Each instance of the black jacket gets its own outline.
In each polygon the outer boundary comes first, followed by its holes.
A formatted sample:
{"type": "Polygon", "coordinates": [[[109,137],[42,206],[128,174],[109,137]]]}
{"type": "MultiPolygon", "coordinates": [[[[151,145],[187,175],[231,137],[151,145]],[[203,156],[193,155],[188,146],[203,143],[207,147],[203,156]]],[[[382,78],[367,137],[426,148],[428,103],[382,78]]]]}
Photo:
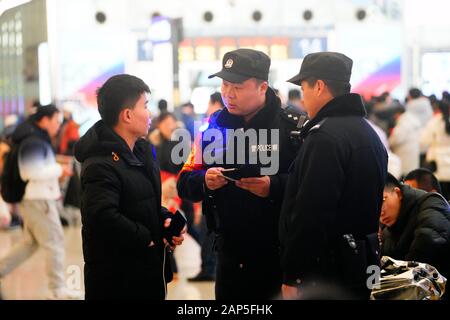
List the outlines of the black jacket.
{"type": "Polygon", "coordinates": [[[99,121],[85,134],[75,146],[75,156],[82,164],[81,182],[82,186],[82,199],[81,204],[83,251],[85,262],[85,283],[87,299],[119,298],[164,299],[165,289],[164,281],[170,280],[170,271],[166,270],[166,279],[163,279],[164,246],[163,241],[163,214],[164,210],[161,206],[161,188],[159,168],[154,159],[154,153],[150,144],[142,139],[138,140],[132,153],[124,140],[99,121]],[[153,242],[154,246],[148,246],[153,242]]]}
{"type": "Polygon", "coordinates": [[[21,146],[20,151],[20,158],[24,163],[31,159],[31,161],[37,162],[36,158],[40,159],[50,157],[54,157],[54,150],[52,145],[51,140],[46,130],[39,128],[31,119],[27,119],[16,128],[12,136],[13,143],[21,146]]]}
{"type": "Polygon", "coordinates": [[[364,240],[366,236],[377,232],[382,201],[384,183],[387,170],[387,153],[377,135],[364,118],[366,112],[360,96],[355,94],[348,94],[335,98],[322,108],[314,118],[305,124],[301,131],[302,144],[297,157],[291,168],[280,219],[279,228],[282,252],[282,267],[284,275],[284,282],[288,284],[315,278],[330,278],[340,283],[339,268],[333,264],[341,258],[337,257],[341,249],[343,235],[350,234],[357,240],[364,240]]]}
{"type": "MultiPolygon", "coordinates": [[[[207,219],[208,227],[220,235],[221,240],[217,247],[219,251],[231,252],[237,256],[246,257],[252,254],[259,254],[263,251],[279,252],[279,245],[277,227],[280,209],[289,166],[295,157],[297,149],[290,141],[290,133],[295,129],[299,119],[297,114],[293,114],[291,110],[283,110],[280,105],[280,100],[269,87],[266,96],[266,105],[246,124],[242,117],[230,114],[226,108],[213,114],[209,121],[209,127],[203,133],[201,141],[197,141],[190,158],[181,171],[177,186],[180,197],[195,201],[204,201],[203,206],[207,219]],[[215,153],[221,160],[223,164],[207,164],[203,158],[199,157],[201,163],[194,164],[193,160],[197,154],[212,144],[203,137],[212,129],[219,130],[225,138],[227,129],[243,130],[254,129],[268,129],[269,141],[258,141],[258,145],[249,145],[247,139],[245,146],[238,151],[238,143],[234,145],[235,156],[240,150],[246,154],[246,164],[248,164],[249,153],[254,152],[259,156],[258,146],[264,145],[270,145],[273,150],[272,156],[279,156],[279,169],[277,174],[271,175],[270,194],[268,198],[261,198],[245,190],[239,188],[232,182],[217,190],[211,191],[207,189],[204,180],[207,169],[213,167],[222,167],[227,168],[240,167],[240,165],[227,163],[226,155],[232,148],[224,141],[215,141],[214,149],[215,153]],[[279,143],[270,140],[271,129],[279,129],[279,143]]],[[[263,167],[259,158],[258,163],[247,168],[258,168],[263,167]]]]}
{"type": "Polygon", "coordinates": [[[172,174],[178,174],[182,168],[183,164],[174,164],[171,158],[172,156],[172,151],[175,146],[180,142],[176,141],[171,141],[167,140],[161,136],[161,140],[159,144],[154,145],[156,152],[157,160],[160,167],[160,170],[168,172],[172,174]]]}
{"type": "Polygon", "coordinates": [[[21,143],[28,138],[34,137],[45,143],[45,145],[51,145],[51,140],[47,132],[39,127],[33,123],[31,119],[28,119],[17,126],[15,130],[12,135],[12,139],[13,143],[17,144],[21,143]]]}
{"type": "Polygon", "coordinates": [[[428,193],[405,185],[401,188],[403,195],[402,202],[398,220],[393,226],[384,228],[382,235],[382,254],[400,260],[421,262],[430,264],[435,267],[448,279],[450,276],[450,208],[448,203],[441,195],[434,193],[428,193]]]}

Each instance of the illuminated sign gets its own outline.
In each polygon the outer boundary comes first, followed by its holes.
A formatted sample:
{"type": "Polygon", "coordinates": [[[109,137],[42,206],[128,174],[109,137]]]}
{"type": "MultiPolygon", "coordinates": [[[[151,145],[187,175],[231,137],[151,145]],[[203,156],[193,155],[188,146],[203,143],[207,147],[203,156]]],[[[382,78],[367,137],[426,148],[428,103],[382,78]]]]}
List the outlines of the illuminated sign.
{"type": "Polygon", "coordinates": [[[311,53],[327,51],[327,39],[324,37],[314,37],[312,38],[298,38],[290,40],[290,56],[297,59],[303,59],[306,55],[311,53]]]}
{"type": "Polygon", "coordinates": [[[268,54],[274,60],[298,59],[302,59],[306,54],[314,52],[327,51],[327,37],[292,38],[288,37],[223,37],[221,38],[200,38],[186,39],[181,42],[179,46],[179,62],[196,61],[216,61],[222,59],[225,53],[240,48],[248,48],[258,50],[268,54]]]}
{"type": "Polygon", "coordinates": [[[194,40],[195,50],[195,54],[196,60],[205,61],[213,61],[217,60],[216,45],[216,43],[214,39],[210,38],[198,38],[194,40]]]}

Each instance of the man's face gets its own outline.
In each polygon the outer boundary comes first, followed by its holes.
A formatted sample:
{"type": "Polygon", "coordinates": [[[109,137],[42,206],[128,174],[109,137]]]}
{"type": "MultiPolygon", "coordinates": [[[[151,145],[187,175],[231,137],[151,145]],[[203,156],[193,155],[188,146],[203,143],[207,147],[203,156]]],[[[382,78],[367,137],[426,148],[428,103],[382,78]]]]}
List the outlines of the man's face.
{"type": "Polygon", "coordinates": [[[177,125],[176,121],[173,117],[169,116],[162,121],[158,124],[158,129],[160,130],[161,134],[166,140],[170,140],[171,138],[172,133],[177,129],[177,125]]]}
{"type": "Polygon", "coordinates": [[[46,130],[50,138],[54,138],[58,133],[59,129],[61,125],[61,115],[59,112],[55,112],[52,117],[46,117],[42,118],[41,122],[41,127],[45,130],[46,130]]]}
{"type": "Polygon", "coordinates": [[[221,90],[223,101],[229,112],[234,115],[242,116],[246,116],[256,111],[264,104],[267,87],[267,83],[258,84],[258,82],[254,79],[249,79],[241,83],[233,83],[223,80],[221,90]]]}
{"type": "Polygon", "coordinates": [[[131,120],[130,122],[131,124],[130,128],[137,137],[141,137],[147,135],[151,123],[150,114],[148,108],[147,109],[148,98],[146,93],[142,93],[134,108],[130,109],[131,110],[130,114],[131,120]]]}
{"type": "Polygon", "coordinates": [[[306,80],[302,80],[300,86],[301,84],[302,98],[302,102],[304,111],[307,112],[308,115],[310,119],[314,118],[318,111],[319,105],[320,103],[317,96],[316,91],[316,84],[312,86],[310,86],[306,80]]]}
{"type": "Polygon", "coordinates": [[[402,193],[399,188],[395,187],[394,189],[390,188],[385,188],[383,194],[383,203],[381,211],[380,222],[389,227],[393,226],[397,221],[400,212],[402,199],[402,193]]]}

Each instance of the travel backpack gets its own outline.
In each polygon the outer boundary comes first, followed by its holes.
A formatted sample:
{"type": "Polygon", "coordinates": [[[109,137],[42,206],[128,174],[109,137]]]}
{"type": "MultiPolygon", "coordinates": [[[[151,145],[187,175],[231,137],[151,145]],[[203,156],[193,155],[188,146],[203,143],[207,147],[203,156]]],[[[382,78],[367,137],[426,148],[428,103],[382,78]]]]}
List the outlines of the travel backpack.
{"type": "Polygon", "coordinates": [[[10,150],[6,155],[4,164],[3,173],[1,177],[1,194],[4,201],[8,203],[17,203],[21,201],[24,195],[27,182],[23,181],[21,178],[19,170],[19,160],[18,162],[19,154],[20,144],[13,143],[10,150]]]}

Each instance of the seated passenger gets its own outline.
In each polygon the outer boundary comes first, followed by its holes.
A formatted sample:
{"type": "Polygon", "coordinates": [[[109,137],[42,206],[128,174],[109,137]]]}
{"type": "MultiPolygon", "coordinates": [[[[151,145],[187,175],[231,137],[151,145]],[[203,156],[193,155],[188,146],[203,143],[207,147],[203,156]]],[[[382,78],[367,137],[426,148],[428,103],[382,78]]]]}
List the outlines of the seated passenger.
{"type": "Polygon", "coordinates": [[[427,192],[434,192],[442,194],[441,187],[439,182],[435,175],[429,170],[425,168],[419,168],[410,172],[405,176],[404,180],[404,184],[408,185],[414,188],[423,190],[427,192]]]}
{"type": "Polygon", "coordinates": [[[447,280],[450,276],[450,207],[447,201],[438,193],[430,193],[399,183],[397,179],[389,174],[385,186],[383,196],[383,204],[379,221],[384,225],[381,236],[381,246],[382,254],[399,260],[423,262],[434,266],[447,280]]]}

